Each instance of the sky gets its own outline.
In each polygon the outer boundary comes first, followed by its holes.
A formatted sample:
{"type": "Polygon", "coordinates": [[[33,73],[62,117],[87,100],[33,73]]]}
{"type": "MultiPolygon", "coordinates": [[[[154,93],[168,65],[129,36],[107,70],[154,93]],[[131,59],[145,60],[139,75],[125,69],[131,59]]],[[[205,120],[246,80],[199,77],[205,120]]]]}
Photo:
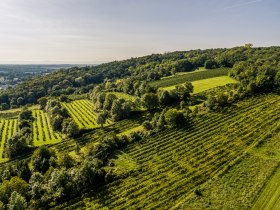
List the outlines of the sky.
{"type": "Polygon", "coordinates": [[[255,46],[273,46],[280,45],[280,0],[275,0],[0,0],[0,64],[52,64],[56,63],[79,64],[96,64],[115,60],[119,60],[142,56],[154,53],[162,53],[172,51],[240,46],[250,42],[255,46]]]}

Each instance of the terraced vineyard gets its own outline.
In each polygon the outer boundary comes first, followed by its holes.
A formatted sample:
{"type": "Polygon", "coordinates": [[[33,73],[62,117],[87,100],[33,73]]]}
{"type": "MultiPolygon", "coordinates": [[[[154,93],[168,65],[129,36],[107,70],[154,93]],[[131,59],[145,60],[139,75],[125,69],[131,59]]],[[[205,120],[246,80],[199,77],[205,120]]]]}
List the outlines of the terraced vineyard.
{"type": "MultiPolygon", "coordinates": [[[[228,84],[233,84],[238,82],[234,79],[230,77],[226,76],[219,76],[221,77],[217,77],[205,79],[194,81],[193,80],[192,84],[194,88],[194,92],[193,93],[195,94],[212,89],[212,88],[224,86],[228,84]]],[[[175,89],[176,85],[172,86],[170,86],[161,88],[161,89],[166,90],[170,90],[175,89]]]]}
{"type": "Polygon", "coordinates": [[[200,71],[187,74],[181,74],[175,75],[170,77],[155,81],[149,83],[150,85],[159,87],[165,87],[172,86],[184,83],[184,82],[188,81],[193,82],[191,81],[201,80],[209,78],[217,77],[221,76],[225,76],[228,74],[229,68],[223,68],[219,69],[215,69],[204,71],[200,71]]]}
{"type": "Polygon", "coordinates": [[[280,119],[280,97],[276,95],[270,94],[248,99],[235,105],[239,108],[233,107],[229,109],[223,114],[217,114],[213,113],[199,118],[194,122],[194,126],[180,129],[169,129],[157,134],[140,144],[138,143],[132,145],[124,151],[133,160],[137,163],[140,169],[138,173],[132,176],[114,182],[105,186],[92,202],[96,205],[97,203],[110,209],[127,209],[125,208],[139,209],[143,208],[150,209],[169,209],[181,202],[194,190],[200,185],[217,176],[223,173],[252,148],[260,142],[275,129],[276,125],[280,119]]]}
{"type": "Polygon", "coordinates": [[[39,146],[47,144],[52,144],[60,142],[62,139],[60,135],[56,132],[54,132],[50,124],[50,122],[49,118],[45,112],[41,110],[34,110],[33,109],[32,114],[34,118],[33,125],[33,140],[34,146],[39,146]]]}
{"type": "Polygon", "coordinates": [[[14,134],[18,132],[18,120],[16,119],[11,119],[7,120],[0,120],[0,137],[1,141],[0,152],[0,162],[4,161],[5,159],[4,155],[3,155],[5,144],[7,140],[7,139],[11,138],[14,134]]]}
{"type": "MultiPolygon", "coordinates": [[[[101,126],[97,124],[96,121],[97,114],[93,111],[94,109],[93,105],[90,101],[86,100],[77,100],[70,103],[62,103],[62,104],[68,111],[73,119],[77,124],[80,129],[90,129],[99,127],[101,126]]],[[[108,126],[111,123],[108,119],[105,125],[104,123],[104,126],[108,126]]]]}

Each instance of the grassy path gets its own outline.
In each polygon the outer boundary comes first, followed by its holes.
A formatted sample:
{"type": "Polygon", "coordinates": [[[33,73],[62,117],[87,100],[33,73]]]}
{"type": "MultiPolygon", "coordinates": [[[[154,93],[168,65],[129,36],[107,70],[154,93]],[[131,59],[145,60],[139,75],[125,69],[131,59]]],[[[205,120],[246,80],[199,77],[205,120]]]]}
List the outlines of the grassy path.
{"type": "Polygon", "coordinates": [[[267,183],[253,206],[252,210],[259,210],[276,209],[280,209],[280,168],[279,166],[275,173],[267,183]]]}

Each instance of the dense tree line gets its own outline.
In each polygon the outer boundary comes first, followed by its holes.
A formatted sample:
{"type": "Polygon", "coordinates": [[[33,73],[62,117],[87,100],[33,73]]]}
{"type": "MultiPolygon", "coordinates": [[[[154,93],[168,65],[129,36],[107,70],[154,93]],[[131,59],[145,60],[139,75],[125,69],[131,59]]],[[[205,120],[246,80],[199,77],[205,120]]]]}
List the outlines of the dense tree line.
{"type": "Polygon", "coordinates": [[[65,94],[79,94],[89,92],[95,85],[103,82],[107,79],[112,80],[128,77],[134,78],[140,81],[150,81],[182,71],[191,71],[196,68],[206,66],[207,68],[226,67],[231,67],[236,63],[241,61],[252,62],[256,61],[256,65],[265,63],[270,64],[278,63],[280,52],[279,47],[257,48],[252,48],[250,44],[242,47],[237,47],[229,49],[217,49],[199,50],[183,51],[161,54],[155,54],[147,56],[120,61],[116,61],[95,66],[77,67],[61,70],[48,74],[50,75],[36,77],[20,84],[15,88],[11,88],[0,92],[0,103],[1,109],[7,109],[11,107],[16,107],[37,102],[39,98],[46,96],[59,96],[65,94]]]}
{"type": "Polygon", "coordinates": [[[30,161],[21,161],[17,163],[15,167],[8,167],[0,172],[0,205],[1,209],[48,209],[53,206],[69,200],[90,191],[94,191],[103,184],[111,182],[123,176],[114,172],[114,166],[109,161],[110,155],[116,150],[120,149],[133,142],[141,140],[146,135],[142,132],[138,132],[118,137],[115,135],[109,135],[103,138],[97,143],[89,143],[83,151],[77,150],[76,155],[80,158],[74,158],[68,154],[59,154],[53,150],[44,146],[37,149],[33,154],[30,161]]]}

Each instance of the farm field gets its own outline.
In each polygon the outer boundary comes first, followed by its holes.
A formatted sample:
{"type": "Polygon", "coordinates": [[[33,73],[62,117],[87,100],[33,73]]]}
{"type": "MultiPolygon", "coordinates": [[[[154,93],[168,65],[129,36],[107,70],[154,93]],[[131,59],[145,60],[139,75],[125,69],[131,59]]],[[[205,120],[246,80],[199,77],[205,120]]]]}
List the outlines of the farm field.
{"type": "Polygon", "coordinates": [[[93,197],[91,201],[80,202],[76,205],[91,207],[106,207],[110,209],[124,209],[128,208],[139,209],[169,209],[180,203],[197,188],[212,179],[222,175],[241,160],[246,157],[248,153],[261,142],[268,138],[277,127],[280,119],[280,96],[271,94],[269,95],[264,95],[245,100],[236,104],[237,108],[231,107],[225,114],[217,113],[210,113],[195,120],[193,127],[170,129],[161,132],[142,142],[133,144],[122,152],[127,156],[130,162],[137,163],[138,172],[124,179],[115,181],[103,187],[97,195],[93,197]]]}
{"type": "MultiPolygon", "coordinates": [[[[226,76],[219,76],[221,77],[217,77],[206,79],[194,81],[193,80],[192,84],[194,88],[194,90],[193,94],[199,93],[216,87],[228,85],[227,84],[237,83],[238,82],[234,79],[230,77],[226,76]]],[[[176,85],[172,86],[170,86],[161,88],[161,89],[166,90],[170,90],[175,89],[175,87],[176,85]]]]}
{"type": "Polygon", "coordinates": [[[0,151],[0,163],[6,160],[3,153],[4,153],[4,149],[7,139],[11,138],[14,134],[18,132],[18,120],[14,119],[6,120],[0,119],[0,138],[1,142],[0,151]]]}
{"type": "MultiPolygon", "coordinates": [[[[94,109],[93,105],[90,101],[86,100],[78,100],[68,103],[62,103],[62,104],[68,111],[73,119],[76,123],[80,129],[91,129],[101,127],[101,126],[96,123],[96,119],[97,115],[93,110],[94,109]]],[[[111,123],[108,119],[105,125],[104,123],[104,126],[107,126],[111,124],[111,123]]]]}
{"type": "Polygon", "coordinates": [[[173,209],[191,209],[195,210],[202,209],[253,209],[259,209],[257,210],[266,209],[279,209],[267,204],[273,204],[279,197],[272,196],[277,194],[279,187],[277,177],[279,180],[279,172],[280,158],[280,144],[279,139],[280,135],[279,130],[280,123],[277,127],[278,131],[271,129],[271,136],[269,133],[263,140],[263,142],[247,153],[243,159],[231,168],[225,174],[207,182],[204,186],[200,186],[199,189],[201,195],[199,196],[193,193],[180,203],[173,209]],[[255,204],[253,203],[257,200],[255,204]]]}
{"type": "Polygon", "coordinates": [[[228,74],[229,70],[229,68],[218,68],[220,69],[215,69],[204,71],[196,71],[192,73],[181,74],[177,74],[173,76],[162,79],[161,80],[153,81],[149,83],[150,85],[160,87],[158,88],[172,86],[176,85],[181,84],[187,81],[193,82],[193,81],[205,79],[214,77],[225,76],[228,74]]]}
{"type": "Polygon", "coordinates": [[[56,132],[54,132],[50,124],[50,121],[48,116],[44,111],[40,110],[34,110],[33,109],[32,114],[34,118],[33,125],[33,140],[34,146],[39,146],[47,144],[52,144],[60,142],[62,139],[62,137],[56,132]]]}

